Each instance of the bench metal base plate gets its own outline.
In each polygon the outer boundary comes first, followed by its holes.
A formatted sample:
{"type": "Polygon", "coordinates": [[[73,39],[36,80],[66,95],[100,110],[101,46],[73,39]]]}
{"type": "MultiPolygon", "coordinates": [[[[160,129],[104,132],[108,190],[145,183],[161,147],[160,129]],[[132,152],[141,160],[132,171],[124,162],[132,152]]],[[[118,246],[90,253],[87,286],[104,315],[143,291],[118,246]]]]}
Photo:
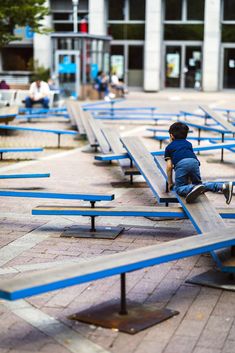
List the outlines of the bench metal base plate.
{"type": "Polygon", "coordinates": [[[162,309],[157,308],[156,305],[142,305],[138,303],[128,302],[127,306],[128,314],[126,315],[119,315],[120,306],[120,302],[112,302],[103,303],[97,306],[81,312],[71,316],[69,318],[73,320],[76,320],[90,324],[107,328],[113,329],[130,334],[134,334],[140,331],[162,322],[180,313],[179,312],[164,308],[162,309]]]}
{"type": "Polygon", "coordinates": [[[61,235],[61,237],[68,237],[83,238],[104,239],[115,239],[124,229],[124,227],[120,227],[102,226],[96,226],[96,231],[92,231],[90,230],[90,226],[79,226],[75,225],[65,229],[61,235]]]}
{"type": "Polygon", "coordinates": [[[232,291],[235,291],[235,280],[232,276],[232,274],[226,273],[221,272],[213,270],[210,270],[206,272],[196,276],[186,281],[186,283],[197,284],[211,287],[221,289],[232,291]]]}

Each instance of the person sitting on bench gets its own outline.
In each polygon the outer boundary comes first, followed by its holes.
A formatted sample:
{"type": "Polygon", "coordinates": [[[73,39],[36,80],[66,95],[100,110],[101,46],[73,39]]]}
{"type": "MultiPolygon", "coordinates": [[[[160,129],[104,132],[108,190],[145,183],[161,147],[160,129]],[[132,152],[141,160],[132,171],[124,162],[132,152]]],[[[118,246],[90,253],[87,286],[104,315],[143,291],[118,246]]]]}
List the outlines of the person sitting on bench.
{"type": "Polygon", "coordinates": [[[30,94],[27,98],[26,96],[25,102],[26,108],[33,108],[31,107],[35,104],[41,104],[45,109],[49,109],[49,100],[48,96],[50,91],[49,86],[47,83],[39,79],[38,79],[30,85],[30,94]]]}
{"type": "Polygon", "coordinates": [[[114,89],[119,92],[120,91],[123,98],[127,92],[128,94],[128,91],[126,85],[125,86],[124,82],[120,81],[118,77],[116,72],[114,71],[111,76],[111,87],[114,89]]]}
{"type": "Polygon", "coordinates": [[[180,122],[176,122],[170,126],[169,131],[171,141],[165,149],[165,159],[167,163],[166,170],[168,178],[168,184],[169,190],[174,189],[178,195],[186,197],[186,203],[192,203],[201,194],[207,191],[217,192],[221,192],[224,194],[227,205],[231,202],[233,191],[233,183],[231,182],[226,183],[216,182],[209,182],[203,183],[201,179],[200,170],[200,163],[195,154],[191,143],[186,140],[189,129],[187,125],[180,122]],[[173,179],[172,174],[174,168],[175,174],[175,183],[173,186],[173,179]]]}

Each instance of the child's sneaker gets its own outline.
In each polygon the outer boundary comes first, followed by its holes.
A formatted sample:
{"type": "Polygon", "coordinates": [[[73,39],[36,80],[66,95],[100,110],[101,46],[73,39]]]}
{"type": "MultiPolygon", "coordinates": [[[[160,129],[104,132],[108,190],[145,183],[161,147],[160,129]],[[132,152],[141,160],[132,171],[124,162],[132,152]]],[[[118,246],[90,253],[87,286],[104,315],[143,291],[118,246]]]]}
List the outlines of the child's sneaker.
{"type": "Polygon", "coordinates": [[[229,183],[224,183],[222,187],[222,191],[225,197],[227,205],[228,203],[229,205],[232,199],[233,193],[233,183],[231,182],[227,182],[229,183]]]}
{"type": "Polygon", "coordinates": [[[186,201],[187,203],[191,203],[195,201],[199,195],[200,196],[203,193],[205,192],[205,186],[202,184],[198,184],[200,185],[197,185],[193,188],[191,192],[188,193],[186,197],[186,201]]]}

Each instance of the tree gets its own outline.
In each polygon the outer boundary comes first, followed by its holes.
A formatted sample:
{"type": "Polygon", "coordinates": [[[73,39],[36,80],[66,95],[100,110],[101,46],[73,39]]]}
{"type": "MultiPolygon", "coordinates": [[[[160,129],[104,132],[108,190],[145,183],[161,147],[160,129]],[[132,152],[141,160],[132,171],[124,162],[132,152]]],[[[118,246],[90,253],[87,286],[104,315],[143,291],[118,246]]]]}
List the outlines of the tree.
{"type": "Polygon", "coordinates": [[[13,40],[20,39],[14,35],[14,29],[18,26],[24,26],[29,25],[34,32],[43,33],[47,32],[47,29],[42,26],[41,22],[48,13],[48,8],[46,8],[45,3],[46,0],[0,0],[0,47],[8,43],[13,40]]]}

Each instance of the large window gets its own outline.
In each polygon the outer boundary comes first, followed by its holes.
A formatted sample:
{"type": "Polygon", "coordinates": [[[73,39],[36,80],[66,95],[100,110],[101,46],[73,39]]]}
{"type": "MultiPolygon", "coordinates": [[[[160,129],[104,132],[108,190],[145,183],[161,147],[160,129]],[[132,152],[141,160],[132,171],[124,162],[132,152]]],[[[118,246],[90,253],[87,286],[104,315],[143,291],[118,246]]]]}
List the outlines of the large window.
{"type": "Polygon", "coordinates": [[[120,1],[114,0],[109,0],[108,3],[108,16],[109,20],[122,20],[124,19],[125,1],[126,0],[118,0],[120,1]]]}
{"type": "Polygon", "coordinates": [[[145,0],[108,0],[108,33],[112,36],[114,40],[144,40],[145,36],[145,0]]]}
{"type": "Polygon", "coordinates": [[[235,1],[233,0],[224,0],[223,3],[223,20],[226,21],[235,21],[235,1]]]}
{"type": "Polygon", "coordinates": [[[203,24],[165,24],[164,29],[164,40],[174,40],[199,41],[203,41],[204,29],[204,28],[203,24]]]}
{"type": "MultiPolygon", "coordinates": [[[[52,20],[55,33],[56,32],[73,32],[73,7],[72,0],[50,0],[51,8],[52,20]]],[[[79,0],[78,17],[78,30],[82,32],[88,32],[88,0],[79,0]]]]}
{"type": "Polygon", "coordinates": [[[205,0],[165,0],[165,21],[180,21],[184,22],[191,21],[204,21],[204,14],[205,0]]]}
{"type": "Polygon", "coordinates": [[[182,10],[183,0],[166,0],[165,3],[165,20],[170,20],[168,21],[175,20],[182,20],[182,10]]]}
{"type": "Polygon", "coordinates": [[[145,20],[145,1],[143,0],[129,0],[129,16],[130,20],[145,20]]]}
{"type": "Polygon", "coordinates": [[[2,67],[4,71],[29,71],[32,69],[33,55],[33,48],[31,47],[22,47],[18,48],[3,48],[2,51],[2,67]]]}

